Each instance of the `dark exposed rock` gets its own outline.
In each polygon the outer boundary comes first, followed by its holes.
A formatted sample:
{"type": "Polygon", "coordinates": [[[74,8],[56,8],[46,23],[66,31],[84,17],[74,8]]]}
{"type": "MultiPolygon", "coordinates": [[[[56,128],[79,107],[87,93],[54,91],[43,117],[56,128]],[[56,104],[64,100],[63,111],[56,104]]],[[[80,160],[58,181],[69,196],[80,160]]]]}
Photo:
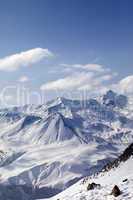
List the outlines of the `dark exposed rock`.
{"type": "Polygon", "coordinates": [[[121,192],[118,186],[116,184],[112,190],[111,195],[115,196],[116,197],[120,195],[121,193],[121,192]]]}
{"type": "Polygon", "coordinates": [[[87,187],[87,190],[92,190],[96,188],[99,188],[100,186],[100,184],[97,184],[93,182],[94,183],[89,183],[87,187]]]}
{"type": "Polygon", "coordinates": [[[128,180],[129,179],[124,179],[123,182],[127,182],[128,180]]]}

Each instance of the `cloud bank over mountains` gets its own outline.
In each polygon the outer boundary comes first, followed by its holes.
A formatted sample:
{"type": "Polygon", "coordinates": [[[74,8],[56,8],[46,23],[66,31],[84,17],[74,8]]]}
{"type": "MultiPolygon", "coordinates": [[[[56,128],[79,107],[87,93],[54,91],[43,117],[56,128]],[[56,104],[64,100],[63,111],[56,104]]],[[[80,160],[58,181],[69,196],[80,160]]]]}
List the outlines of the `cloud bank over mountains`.
{"type": "Polygon", "coordinates": [[[64,72],[64,76],[61,78],[59,77],[58,79],[51,81],[49,81],[41,85],[40,89],[45,91],[62,90],[73,91],[71,90],[87,91],[94,94],[102,94],[108,90],[110,89],[114,90],[118,92],[129,94],[133,94],[133,75],[129,76],[126,77],[121,80],[118,81],[118,76],[117,72],[113,72],[111,69],[99,64],[90,63],[86,64],[60,64],[58,69],[57,72],[61,77],[60,72],[64,72]]]}
{"type": "Polygon", "coordinates": [[[42,84],[40,88],[42,90],[69,90],[71,91],[76,89],[77,90],[81,91],[86,90],[91,92],[93,91],[94,93],[99,92],[106,91],[106,88],[110,81],[114,79],[116,75],[116,73],[111,72],[111,70],[110,69],[98,64],[93,64],[89,63],[91,64],[84,64],[86,65],[80,64],[71,64],[73,65],[67,64],[60,64],[60,70],[58,70],[59,72],[62,71],[67,72],[67,75],[66,75],[62,78],[42,84]]]}

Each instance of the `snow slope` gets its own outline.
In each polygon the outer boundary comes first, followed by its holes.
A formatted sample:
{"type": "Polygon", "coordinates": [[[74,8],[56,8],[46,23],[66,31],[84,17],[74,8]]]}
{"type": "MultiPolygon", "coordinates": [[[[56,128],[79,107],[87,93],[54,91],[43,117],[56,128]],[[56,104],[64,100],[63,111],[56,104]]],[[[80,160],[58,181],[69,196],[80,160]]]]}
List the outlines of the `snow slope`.
{"type": "Polygon", "coordinates": [[[69,199],[76,200],[116,200],[114,199],[123,200],[132,200],[133,198],[133,192],[132,188],[133,184],[133,159],[131,156],[131,158],[126,161],[127,162],[122,162],[117,168],[113,169],[112,169],[108,172],[99,174],[98,176],[91,178],[89,178],[84,185],[82,181],[80,181],[74,185],[58,195],[52,198],[49,199],[52,200],[58,200],[56,199],[65,200],[71,200],[69,199]],[[111,195],[111,191],[112,189],[116,184],[120,189],[122,193],[118,198],[117,196],[117,198],[111,195]],[[88,183],[92,183],[90,182],[94,182],[101,185],[101,187],[93,190],[87,191],[87,187],[88,183]],[[127,181],[123,182],[123,180],[126,180],[127,178],[127,181]]]}

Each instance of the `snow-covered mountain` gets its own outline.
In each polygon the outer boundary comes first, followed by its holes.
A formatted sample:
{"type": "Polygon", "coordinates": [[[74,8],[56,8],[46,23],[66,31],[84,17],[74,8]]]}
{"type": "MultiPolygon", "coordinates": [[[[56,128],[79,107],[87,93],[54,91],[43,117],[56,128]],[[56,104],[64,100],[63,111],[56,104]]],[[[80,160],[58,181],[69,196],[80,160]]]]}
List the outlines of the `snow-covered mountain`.
{"type": "Polygon", "coordinates": [[[9,198],[17,200],[16,193],[21,195],[22,200],[45,198],[50,198],[78,181],[84,177],[92,175],[102,169],[104,165],[116,158],[133,140],[133,123],[132,108],[131,104],[126,96],[117,94],[112,91],[108,91],[104,96],[97,99],[81,100],[71,100],[63,98],[58,98],[43,105],[36,106],[34,105],[28,105],[21,107],[8,108],[0,110],[0,159],[0,178],[1,182],[0,187],[4,187],[2,195],[2,198],[8,199],[9,198]]]}

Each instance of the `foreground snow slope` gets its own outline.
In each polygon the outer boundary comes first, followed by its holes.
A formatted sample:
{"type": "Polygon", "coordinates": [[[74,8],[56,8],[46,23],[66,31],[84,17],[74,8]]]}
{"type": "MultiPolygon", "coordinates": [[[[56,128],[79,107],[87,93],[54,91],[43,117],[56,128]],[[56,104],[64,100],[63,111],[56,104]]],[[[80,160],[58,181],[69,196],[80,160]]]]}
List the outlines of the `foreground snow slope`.
{"type": "Polygon", "coordinates": [[[56,199],[65,200],[112,200],[116,200],[114,199],[121,200],[132,200],[133,198],[133,188],[132,190],[133,184],[133,159],[131,156],[131,158],[126,161],[127,162],[122,162],[117,168],[113,169],[112,169],[108,172],[102,173],[97,176],[93,178],[88,178],[88,180],[83,185],[82,181],[80,181],[66,190],[60,194],[52,198],[49,199],[52,200],[58,200],[56,199]],[[118,185],[122,193],[119,197],[115,198],[114,196],[110,195],[111,191],[114,186],[114,185],[118,185]],[[93,182],[97,183],[101,185],[101,188],[99,188],[89,191],[87,191],[87,187],[88,183],[90,183],[93,182]],[[122,181],[125,180],[127,179],[126,183],[122,181]]]}

